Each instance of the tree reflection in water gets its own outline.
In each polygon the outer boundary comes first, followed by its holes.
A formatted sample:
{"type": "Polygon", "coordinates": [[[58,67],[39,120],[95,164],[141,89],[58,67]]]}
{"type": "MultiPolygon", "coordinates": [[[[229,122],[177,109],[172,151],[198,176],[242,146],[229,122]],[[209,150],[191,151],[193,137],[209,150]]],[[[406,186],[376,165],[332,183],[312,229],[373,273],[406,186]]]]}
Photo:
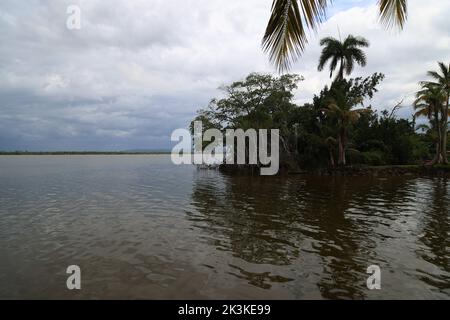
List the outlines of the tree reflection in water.
{"type": "MultiPolygon", "coordinates": [[[[410,219],[407,213],[413,209],[411,199],[417,191],[416,179],[412,177],[390,177],[385,179],[374,177],[327,177],[311,176],[289,177],[229,176],[216,172],[198,172],[194,180],[192,199],[193,211],[188,211],[188,216],[195,227],[200,228],[206,241],[217,250],[238,259],[228,263],[228,273],[259,288],[270,289],[274,283],[286,283],[295,297],[306,295],[315,289],[322,298],[365,298],[370,297],[366,284],[366,268],[372,264],[377,264],[386,269],[394,268],[390,261],[396,257],[388,248],[402,245],[397,238],[410,237],[411,233],[398,227],[404,219],[410,219]],[[263,272],[249,272],[248,265],[261,265],[263,272]]],[[[433,213],[424,218],[424,243],[429,247],[434,259],[441,259],[432,262],[448,271],[448,260],[445,253],[445,243],[448,230],[448,212],[447,183],[434,184],[433,213]]]]}

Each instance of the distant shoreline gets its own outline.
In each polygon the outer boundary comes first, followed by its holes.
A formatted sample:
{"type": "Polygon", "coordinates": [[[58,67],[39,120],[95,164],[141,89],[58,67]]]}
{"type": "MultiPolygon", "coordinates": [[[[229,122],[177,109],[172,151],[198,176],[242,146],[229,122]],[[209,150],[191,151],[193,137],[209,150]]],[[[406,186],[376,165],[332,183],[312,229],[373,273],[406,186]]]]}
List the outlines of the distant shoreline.
{"type": "Polygon", "coordinates": [[[0,156],[3,155],[161,155],[170,154],[170,151],[144,151],[140,152],[126,151],[67,151],[49,151],[35,152],[29,151],[31,152],[25,151],[0,151],[0,156]]]}

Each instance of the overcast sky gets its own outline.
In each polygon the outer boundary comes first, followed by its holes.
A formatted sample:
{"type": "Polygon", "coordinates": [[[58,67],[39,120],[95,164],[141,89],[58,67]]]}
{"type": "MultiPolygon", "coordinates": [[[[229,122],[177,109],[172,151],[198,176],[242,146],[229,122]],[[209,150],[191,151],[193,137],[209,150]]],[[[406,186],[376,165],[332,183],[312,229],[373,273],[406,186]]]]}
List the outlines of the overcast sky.
{"type": "MultiPolygon", "coordinates": [[[[244,77],[251,72],[275,72],[259,47],[270,12],[271,0],[113,0],[29,1],[0,0],[0,150],[95,150],[166,149],[171,146],[170,135],[174,129],[187,127],[196,110],[207,105],[210,98],[219,95],[218,87],[244,77]],[[72,3],[81,8],[81,30],[70,30],[66,27],[67,7],[72,3]]],[[[311,33],[308,47],[302,58],[294,65],[292,72],[303,75],[306,79],[300,85],[296,98],[299,103],[307,102],[329,81],[328,72],[317,73],[317,63],[320,52],[319,39],[325,36],[345,37],[349,33],[366,37],[372,44],[367,51],[368,65],[365,69],[357,68],[353,76],[365,76],[377,71],[387,76],[372,104],[377,109],[389,109],[404,97],[406,106],[410,105],[418,81],[424,79],[427,70],[436,68],[436,61],[450,61],[450,0],[409,0],[409,19],[403,32],[387,31],[378,23],[376,0],[335,0],[326,22],[317,33],[311,33]]],[[[404,107],[398,116],[409,117],[412,109],[404,107]]]]}

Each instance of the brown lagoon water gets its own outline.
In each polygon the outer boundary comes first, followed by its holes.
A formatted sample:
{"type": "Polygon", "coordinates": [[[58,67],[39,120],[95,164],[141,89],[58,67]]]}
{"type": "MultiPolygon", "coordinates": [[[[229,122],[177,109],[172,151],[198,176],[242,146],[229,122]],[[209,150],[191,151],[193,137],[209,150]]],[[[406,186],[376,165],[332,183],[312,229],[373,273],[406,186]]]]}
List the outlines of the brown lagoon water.
{"type": "Polygon", "coordinates": [[[408,176],[383,178],[295,176],[289,177],[229,177],[214,171],[198,171],[192,166],[173,166],[169,156],[1,156],[0,164],[0,298],[163,298],[268,299],[339,298],[450,299],[450,224],[449,219],[450,179],[408,176]],[[73,264],[80,265],[82,274],[82,288],[79,292],[66,290],[66,267],[73,264]],[[382,273],[382,289],[371,291],[366,288],[367,267],[373,264],[379,265],[382,273]]]}

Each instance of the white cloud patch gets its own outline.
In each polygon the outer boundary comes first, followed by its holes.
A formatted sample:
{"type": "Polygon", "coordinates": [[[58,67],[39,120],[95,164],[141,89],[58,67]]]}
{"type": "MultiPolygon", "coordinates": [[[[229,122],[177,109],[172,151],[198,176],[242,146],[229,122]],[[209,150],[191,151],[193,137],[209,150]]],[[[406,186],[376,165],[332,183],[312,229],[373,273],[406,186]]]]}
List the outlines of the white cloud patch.
{"type": "MultiPolygon", "coordinates": [[[[98,0],[46,1],[33,0],[25,1],[2,0],[0,6],[0,149],[39,149],[114,150],[140,148],[167,148],[170,144],[170,134],[173,129],[187,126],[197,109],[207,104],[210,98],[218,94],[217,87],[243,77],[251,71],[274,72],[261,50],[260,43],[270,11],[271,0],[190,0],[186,1],[170,0],[102,1],[98,0]],[[81,30],[66,29],[67,5],[76,4],[81,8],[81,30]]],[[[362,76],[377,72],[385,72],[386,78],[372,104],[379,109],[389,108],[404,97],[406,105],[410,103],[418,81],[423,79],[427,70],[435,68],[437,61],[450,61],[450,22],[446,16],[450,9],[450,2],[441,0],[409,1],[410,17],[403,32],[386,31],[378,24],[376,1],[343,0],[330,9],[331,16],[317,34],[311,33],[309,47],[291,71],[301,74],[306,78],[297,94],[297,101],[306,102],[329,81],[328,72],[317,73],[317,62],[320,52],[319,39],[325,36],[345,36],[349,33],[366,37],[372,43],[367,52],[369,64],[365,69],[356,68],[353,76],[362,76]]],[[[411,111],[406,108],[399,115],[409,116],[411,111]]]]}

